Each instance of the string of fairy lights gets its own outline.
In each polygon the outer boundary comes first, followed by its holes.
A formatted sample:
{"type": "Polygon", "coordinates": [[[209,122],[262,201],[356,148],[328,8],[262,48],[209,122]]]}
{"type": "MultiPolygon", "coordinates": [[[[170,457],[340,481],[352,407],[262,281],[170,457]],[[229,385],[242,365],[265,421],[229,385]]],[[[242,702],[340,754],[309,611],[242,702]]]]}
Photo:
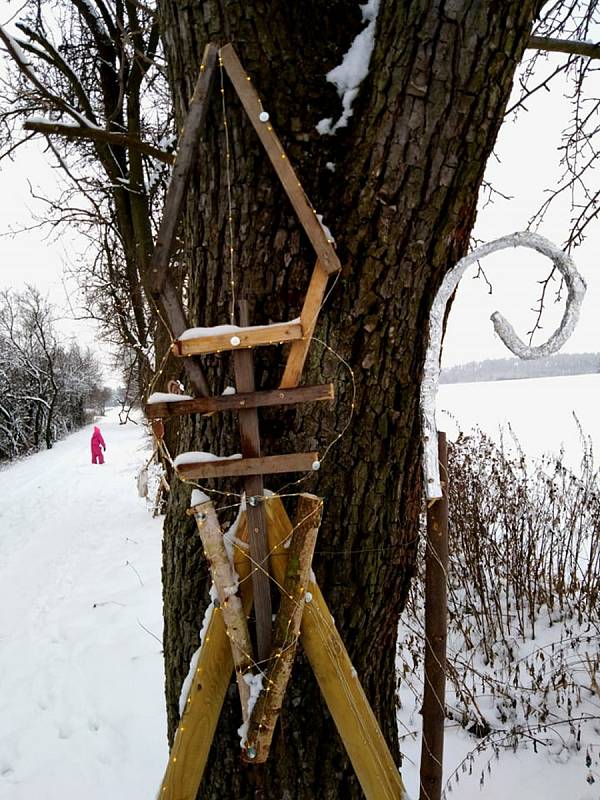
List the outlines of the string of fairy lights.
{"type": "MultiPolygon", "coordinates": [[[[333,659],[337,657],[337,650],[329,633],[336,627],[330,614],[325,615],[320,603],[313,603],[312,592],[318,590],[311,576],[308,586],[299,586],[295,594],[290,594],[268,569],[268,562],[280,549],[286,550],[295,531],[314,515],[320,514],[324,503],[321,499],[317,508],[291,526],[289,532],[271,547],[262,561],[253,560],[246,543],[233,538],[233,550],[246,560],[247,573],[236,581],[238,592],[257,570],[266,575],[278,590],[291,603],[291,612],[286,621],[282,644],[267,660],[258,662],[237,639],[232,639],[231,632],[223,622],[225,634],[250,666],[251,674],[262,676],[263,688],[267,696],[274,685],[273,670],[287,652],[296,646],[300,635],[299,622],[295,620],[294,612],[306,609],[308,604],[315,623],[320,630],[323,643],[333,659]]],[[[234,211],[232,187],[232,157],[224,80],[223,60],[219,57],[222,120],[225,145],[225,171],[227,186],[227,220],[226,229],[228,257],[228,282],[231,294],[230,319],[235,324],[236,282],[235,267],[234,211]]],[[[347,416],[341,429],[327,444],[319,461],[314,463],[312,472],[308,472],[298,479],[287,483],[268,497],[261,498],[261,502],[300,496],[299,486],[309,479],[325,460],[332,449],[348,431],[355,413],[357,392],[355,374],[350,364],[327,342],[312,335],[311,340],[320,345],[326,354],[334,356],[348,376],[351,392],[347,416]]],[[[177,730],[170,758],[170,764],[175,764],[187,726],[188,712],[194,700],[193,685],[201,685],[203,674],[203,646],[209,642],[219,613],[227,606],[228,598],[223,597],[221,602],[210,609],[210,619],[204,635],[194,675],[199,681],[192,683],[177,730]]],[[[225,502],[215,511],[220,512],[237,508],[241,514],[245,500],[244,494],[209,487],[178,474],[181,481],[203,492],[208,496],[220,496],[225,502]]],[[[340,685],[349,705],[353,708],[365,749],[371,747],[367,725],[363,724],[352,686],[356,673],[352,669],[352,674],[340,675],[340,685]]],[[[304,330],[311,332],[322,309],[327,302],[339,279],[339,272],[319,305],[312,320],[305,321],[304,330]]],[[[163,438],[157,438],[157,447],[162,457],[176,471],[175,463],[163,438]]],[[[154,376],[152,389],[163,375],[169,355],[168,351],[154,376]]],[[[259,99],[258,118],[272,131],[268,115],[259,99]]],[[[245,756],[251,761],[256,755],[255,744],[245,741],[245,756]]],[[[160,310],[156,307],[158,317],[169,333],[173,345],[176,340],[160,310]]],[[[168,770],[160,794],[167,793],[168,770]]],[[[265,713],[258,723],[258,731],[264,728],[265,718],[265,713]]],[[[317,213],[304,192],[306,201],[317,217],[317,213]]],[[[413,546],[413,542],[397,545],[402,548],[413,546]]],[[[286,154],[281,150],[280,157],[285,160],[286,154]]],[[[202,522],[195,514],[198,526],[202,522]]],[[[363,552],[363,550],[350,550],[347,552],[363,552]]],[[[304,191],[299,181],[297,186],[304,191]]]]}

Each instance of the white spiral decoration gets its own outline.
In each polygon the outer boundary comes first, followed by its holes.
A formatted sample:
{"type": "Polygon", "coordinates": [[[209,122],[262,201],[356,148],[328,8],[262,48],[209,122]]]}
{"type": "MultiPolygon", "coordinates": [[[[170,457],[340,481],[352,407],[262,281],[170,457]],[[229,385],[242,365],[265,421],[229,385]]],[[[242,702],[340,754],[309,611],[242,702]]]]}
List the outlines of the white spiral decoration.
{"type": "Polygon", "coordinates": [[[471,264],[493,252],[512,247],[528,247],[536,250],[549,258],[561,273],[568,290],[566,306],[560,325],[545,343],[536,347],[527,346],[517,335],[511,324],[497,311],[490,316],[496,332],[508,349],[521,359],[533,359],[548,356],[558,351],[570,336],[576,326],[586,289],[586,285],[570,257],[561,249],[541,235],[525,231],[505,236],[478,247],[458,262],[445,276],[437,294],[430,312],[429,339],[421,391],[421,410],[423,445],[423,466],[427,500],[433,500],[442,497],[438,459],[437,431],[435,415],[440,371],[440,357],[444,316],[447,303],[465,271],[471,264]]]}

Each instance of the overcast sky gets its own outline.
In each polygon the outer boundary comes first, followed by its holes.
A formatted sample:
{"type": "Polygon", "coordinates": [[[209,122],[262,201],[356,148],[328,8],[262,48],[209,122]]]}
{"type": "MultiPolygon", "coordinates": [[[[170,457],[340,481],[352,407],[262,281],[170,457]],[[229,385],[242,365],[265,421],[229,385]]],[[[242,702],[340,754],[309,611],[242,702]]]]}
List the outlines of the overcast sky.
{"type": "MultiPolygon", "coordinates": [[[[32,224],[32,214],[43,215],[43,205],[31,197],[28,181],[41,192],[51,192],[56,180],[56,171],[49,166],[42,151],[43,141],[39,138],[19,152],[14,163],[4,162],[0,165],[0,287],[22,288],[28,282],[37,286],[59,305],[64,316],[61,327],[82,341],[93,343],[93,330],[89,323],[74,322],[70,319],[63,274],[65,265],[76,261],[81,248],[76,236],[65,233],[57,241],[42,231],[32,231],[12,237],[6,235],[11,231],[32,224]]],[[[552,93],[541,92],[528,103],[529,113],[522,113],[517,122],[507,121],[502,128],[496,151],[499,161],[491,159],[487,176],[498,189],[513,197],[510,201],[500,199],[480,211],[475,234],[479,239],[488,240],[526,228],[529,218],[543,200],[545,191],[555,185],[559,174],[557,150],[568,107],[558,83],[552,93]]],[[[531,250],[505,250],[482,263],[493,288],[491,297],[483,280],[472,280],[475,270],[463,278],[451,315],[444,348],[443,362],[445,366],[488,358],[500,358],[510,355],[495,336],[489,318],[494,309],[502,312],[524,339],[534,320],[533,310],[540,291],[538,282],[547,274],[549,262],[531,250]]],[[[598,264],[600,222],[594,224],[585,243],[574,252],[575,261],[589,287],[578,329],[564,348],[565,352],[600,351],[600,272],[598,264]]],[[[558,244],[564,241],[568,232],[570,214],[567,202],[554,209],[538,231],[558,244]]],[[[543,321],[543,337],[547,339],[560,319],[564,308],[563,303],[549,305],[543,321]]],[[[0,0],[0,19],[7,19],[7,0],[0,0]]],[[[554,55],[548,64],[560,63],[563,57],[554,55]]],[[[73,285],[66,287],[71,299],[76,298],[73,285]]]]}

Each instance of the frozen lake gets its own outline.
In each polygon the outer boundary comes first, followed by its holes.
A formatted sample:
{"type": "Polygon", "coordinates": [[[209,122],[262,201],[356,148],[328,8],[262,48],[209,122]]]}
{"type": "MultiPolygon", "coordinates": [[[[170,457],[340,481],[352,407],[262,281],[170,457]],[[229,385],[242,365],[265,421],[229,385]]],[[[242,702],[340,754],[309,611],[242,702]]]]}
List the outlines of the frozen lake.
{"type": "Polygon", "coordinates": [[[441,385],[438,397],[438,428],[446,431],[450,439],[456,438],[459,427],[466,432],[476,425],[495,438],[499,437],[500,427],[510,424],[526,454],[535,457],[547,452],[557,452],[564,446],[567,465],[575,467],[582,455],[582,447],[575,416],[579,422],[585,435],[591,438],[597,459],[600,452],[600,374],[520,380],[441,385]]]}

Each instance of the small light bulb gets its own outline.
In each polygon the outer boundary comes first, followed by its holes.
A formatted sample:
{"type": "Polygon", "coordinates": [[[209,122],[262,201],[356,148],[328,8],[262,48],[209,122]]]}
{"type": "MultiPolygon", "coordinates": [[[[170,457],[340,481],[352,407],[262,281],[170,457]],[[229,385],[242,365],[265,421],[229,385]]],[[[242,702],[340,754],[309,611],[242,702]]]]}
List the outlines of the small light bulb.
{"type": "Polygon", "coordinates": [[[268,119],[270,118],[268,112],[264,111],[262,111],[259,115],[259,120],[264,123],[265,123],[270,120],[268,119]]]}
{"type": "Polygon", "coordinates": [[[235,346],[239,346],[241,342],[240,338],[237,336],[232,336],[230,340],[231,345],[235,346]]]}
{"type": "Polygon", "coordinates": [[[312,467],[313,471],[317,471],[320,469],[321,463],[319,460],[315,460],[312,464],[312,467]]]}

